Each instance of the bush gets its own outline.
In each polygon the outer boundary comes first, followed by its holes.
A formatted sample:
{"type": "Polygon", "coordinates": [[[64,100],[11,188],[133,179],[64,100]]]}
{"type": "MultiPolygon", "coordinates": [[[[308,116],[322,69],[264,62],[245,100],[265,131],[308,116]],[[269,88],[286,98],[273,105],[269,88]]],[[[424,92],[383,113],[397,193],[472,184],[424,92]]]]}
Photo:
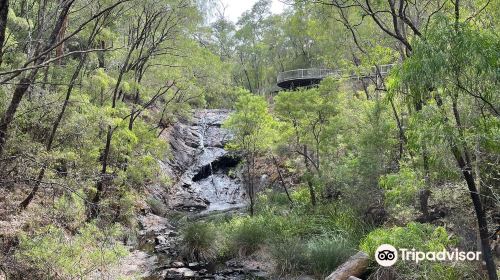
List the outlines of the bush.
{"type": "MultiPolygon", "coordinates": [[[[377,229],[368,234],[362,241],[360,245],[361,250],[367,253],[373,259],[375,251],[380,244],[390,244],[397,248],[414,248],[420,251],[441,251],[457,244],[457,240],[450,237],[443,227],[435,227],[428,224],[410,223],[405,227],[395,227],[388,229],[377,229]]],[[[412,262],[397,262],[394,268],[401,279],[430,280],[445,280],[468,279],[482,279],[478,273],[479,269],[474,267],[470,264],[462,262],[458,263],[422,261],[417,265],[412,262]]],[[[379,273],[375,272],[374,278],[379,273]]]]}
{"type": "Polygon", "coordinates": [[[277,268],[280,273],[290,273],[299,271],[304,270],[307,266],[308,262],[307,247],[302,240],[296,238],[294,239],[290,239],[283,241],[274,243],[271,247],[271,253],[273,258],[276,262],[277,268]]]}
{"type": "Polygon", "coordinates": [[[75,230],[79,227],[85,222],[86,216],[86,212],[83,192],[79,191],[77,192],[73,192],[69,194],[66,194],[56,199],[54,206],[54,212],[58,220],[65,224],[66,227],[71,230],[75,230]]]}
{"type": "Polygon", "coordinates": [[[316,240],[312,240],[308,245],[308,266],[311,273],[320,276],[325,276],[333,271],[353,254],[354,251],[348,242],[342,238],[330,237],[325,237],[316,240]]]}
{"type": "Polygon", "coordinates": [[[385,199],[386,203],[392,206],[403,204],[412,204],[416,201],[417,192],[425,186],[424,180],[418,176],[416,172],[411,169],[407,167],[402,167],[398,173],[392,174],[388,174],[380,177],[379,182],[379,186],[385,190],[385,199]]]}
{"type": "Polygon", "coordinates": [[[167,212],[167,209],[164,203],[157,199],[152,197],[151,197],[146,200],[146,201],[149,206],[150,207],[153,214],[160,216],[165,216],[167,212]]]}
{"type": "Polygon", "coordinates": [[[444,227],[435,227],[429,224],[410,223],[405,227],[395,227],[388,229],[377,229],[369,233],[361,242],[360,249],[365,252],[370,256],[373,257],[376,250],[381,244],[390,244],[397,248],[414,248],[423,251],[441,251],[449,246],[457,244],[457,240],[449,236],[444,227]]]}
{"type": "Polygon", "coordinates": [[[188,224],[182,231],[183,254],[188,258],[197,260],[210,261],[216,259],[217,255],[216,234],[214,226],[212,224],[204,222],[197,222],[188,224]]]}
{"type": "Polygon", "coordinates": [[[228,227],[229,234],[231,241],[231,245],[234,251],[237,251],[239,255],[247,255],[252,253],[258,249],[261,244],[263,244],[267,237],[267,232],[266,227],[267,221],[261,216],[257,216],[255,217],[243,217],[235,218],[229,223],[228,227]]]}
{"type": "Polygon", "coordinates": [[[309,273],[322,277],[330,273],[334,270],[348,258],[352,255],[354,251],[347,241],[341,238],[330,236],[318,237],[307,243],[302,239],[296,238],[291,238],[284,241],[273,243],[271,247],[271,252],[273,257],[277,264],[277,268],[280,273],[298,273],[306,271],[309,273]]]}
{"type": "Polygon", "coordinates": [[[19,247],[16,253],[16,258],[21,262],[27,264],[37,270],[49,279],[82,279],[87,278],[90,274],[98,271],[102,273],[106,271],[110,266],[118,262],[119,259],[127,255],[127,251],[125,247],[114,240],[121,236],[121,230],[116,226],[105,230],[99,229],[94,223],[89,223],[84,226],[76,236],[69,236],[62,229],[51,226],[45,227],[38,231],[32,236],[22,233],[19,238],[20,242],[19,247]]]}

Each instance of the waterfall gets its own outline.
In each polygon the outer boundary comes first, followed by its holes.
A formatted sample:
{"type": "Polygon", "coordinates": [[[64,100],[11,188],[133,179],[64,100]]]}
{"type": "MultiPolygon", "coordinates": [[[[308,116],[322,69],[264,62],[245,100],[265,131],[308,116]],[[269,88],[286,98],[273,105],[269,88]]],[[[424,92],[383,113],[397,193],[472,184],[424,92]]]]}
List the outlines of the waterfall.
{"type": "MultiPolygon", "coordinates": [[[[199,131],[200,136],[200,140],[201,154],[205,153],[206,152],[205,145],[205,137],[207,132],[209,128],[209,124],[207,123],[207,119],[205,115],[203,114],[201,115],[200,126],[200,130],[202,131],[199,131]]],[[[209,176],[213,185],[216,197],[219,197],[217,185],[213,175],[214,174],[213,169],[212,162],[210,162],[209,165],[209,176]]]]}

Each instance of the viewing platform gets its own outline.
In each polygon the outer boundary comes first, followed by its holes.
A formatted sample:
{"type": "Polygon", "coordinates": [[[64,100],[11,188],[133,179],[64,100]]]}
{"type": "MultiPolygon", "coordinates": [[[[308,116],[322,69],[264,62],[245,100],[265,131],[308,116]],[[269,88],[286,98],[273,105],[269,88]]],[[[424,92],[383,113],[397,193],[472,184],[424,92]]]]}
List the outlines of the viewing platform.
{"type": "Polygon", "coordinates": [[[384,65],[379,65],[377,72],[377,67],[373,66],[371,70],[367,73],[358,74],[341,70],[312,68],[306,69],[297,69],[279,73],[277,79],[277,84],[280,88],[289,89],[298,87],[309,86],[317,84],[323,79],[327,77],[333,77],[337,79],[345,78],[357,80],[361,79],[382,77],[386,76],[395,64],[388,64],[384,65]]]}

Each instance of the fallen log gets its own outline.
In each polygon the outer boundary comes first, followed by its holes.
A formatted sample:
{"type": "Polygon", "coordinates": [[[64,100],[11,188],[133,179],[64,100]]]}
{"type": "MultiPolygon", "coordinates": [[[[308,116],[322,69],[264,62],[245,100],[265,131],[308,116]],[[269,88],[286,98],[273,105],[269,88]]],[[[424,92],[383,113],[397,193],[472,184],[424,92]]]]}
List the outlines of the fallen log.
{"type": "MultiPolygon", "coordinates": [[[[345,280],[352,279],[351,276],[358,277],[362,276],[366,271],[368,267],[369,263],[369,256],[363,252],[359,252],[354,255],[350,257],[347,261],[340,266],[332,273],[327,277],[326,276],[325,280],[345,280]]],[[[358,278],[353,278],[356,279],[358,278]]]]}

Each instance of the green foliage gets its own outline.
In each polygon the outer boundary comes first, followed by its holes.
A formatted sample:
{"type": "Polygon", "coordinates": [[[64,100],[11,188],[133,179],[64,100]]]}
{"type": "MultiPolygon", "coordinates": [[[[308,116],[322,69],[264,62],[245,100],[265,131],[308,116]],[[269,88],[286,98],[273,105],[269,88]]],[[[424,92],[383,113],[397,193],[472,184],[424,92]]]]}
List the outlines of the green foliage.
{"type": "Polygon", "coordinates": [[[252,154],[265,150],[272,144],[276,136],[275,127],[277,125],[268,111],[267,103],[262,97],[246,93],[241,94],[235,106],[236,111],[229,118],[224,124],[224,127],[234,133],[234,138],[227,147],[230,149],[236,149],[252,154]]]}
{"type": "Polygon", "coordinates": [[[231,241],[231,245],[233,249],[240,255],[247,255],[252,253],[258,249],[264,242],[268,236],[269,233],[268,228],[268,220],[267,222],[263,216],[259,216],[254,218],[250,217],[239,217],[233,218],[228,226],[227,230],[229,234],[231,241]]]}
{"type": "MultiPolygon", "coordinates": [[[[395,227],[388,229],[377,229],[369,233],[360,243],[360,249],[368,254],[372,259],[378,246],[382,244],[390,244],[397,248],[414,248],[419,251],[427,252],[432,251],[436,252],[445,249],[451,250],[456,246],[458,242],[457,238],[448,233],[443,227],[436,227],[428,224],[410,223],[405,227],[395,227]]],[[[395,264],[396,273],[405,279],[413,279],[420,280],[429,279],[436,280],[443,279],[447,280],[462,279],[483,279],[477,271],[475,264],[459,262],[455,263],[424,261],[417,265],[411,262],[399,262],[395,264]]]]}
{"type": "Polygon", "coordinates": [[[414,248],[421,251],[440,251],[451,246],[456,245],[457,241],[455,238],[451,237],[443,227],[435,227],[429,224],[410,223],[405,227],[393,227],[389,229],[377,229],[369,233],[360,243],[360,249],[365,252],[370,256],[373,257],[376,249],[383,244],[390,244],[397,248],[414,248]]]}
{"type": "Polygon", "coordinates": [[[182,238],[183,252],[185,256],[191,259],[197,260],[210,261],[216,258],[217,256],[216,234],[214,226],[212,224],[204,222],[194,222],[189,224],[182,229],[182,238]]]}
{"type": "Polygon", "coordinates": [[[54,204],[55,214],[58,220],[65,224],[68,229],[74,230],[78,228],[85,222],[86,216],[86,210],[85,205],[84,196],[83,192],[79,191],[58,197],[54,204]]]}
{"type": "Polygon", "coordinates": [[[333,236],[327,236],[316,239],[312,239],[308,244],[308,255],[309,253],[308,264],[309,270],[315,275],[326,276],[333,271],[340,265],[347,260],[350,256],[354,254],[354,251],[351,245],[344,239],[333,236]]]}
{"type": "Polygon", "coordinates": [[[385,191],[385,202],[389,205],[393,206],[397,206],[403,204],[408,204],[410,205],[414,203],[416,199],[418,191],[424,187],[425,183],[415,171],[410,168],[406,167],[402,167],[398,173],[393,174],[389,174],[382,176],[379,180],[379,184],[385,191]]]}
{"type": "Polygon", "coordinates": [[[146,200],[146,201],[149,206],[150,207],[152,212],[156,215],[163,216],[167,214],[167,208],[163,202],[159,200],[152,197],[151,197],[146,200]]]}
{"type": "Polygon", "coordinates": [[[61,229],[51,225],[43,228],[32,235],[22,233],[19,237],[19,247],[16,253],[16,257],[19,261],[28,263],[49,278],[54,279],[63,279],[84,278],[89,277],[90,274],[99,270],[103,272],[112,265],[116,263],[123,257],[127,255],[127,250],[115,240],[121,236],[121,230],[117,227],[106,229],[99,229],[95,224],[89,223],[82,227],[75,236],[70,236],[61,229]]]}
{"type": "Polygon", "coordinates": [[[297,239],[289,239],[278,241],[272,244],[271,249],[271,253],[277,265],[277,269],[278,269],[280,273],[295,273],[301,271],[307,267],[308,261],[307,247],[304,243],[304,241],[296,238],[297,239]]]}
{"type": "Polygon", "coordinates": [[[344,239],[332,236],[322,236],[316,237],[308,242],[297,238],[286,239],[281,241],[277,241],[271,244],[271,252],[279,270],[282,273],[301,273],[305,271],[323,278],[334,270],[349,257],[354,253],[351,247],[344,239]]]}

